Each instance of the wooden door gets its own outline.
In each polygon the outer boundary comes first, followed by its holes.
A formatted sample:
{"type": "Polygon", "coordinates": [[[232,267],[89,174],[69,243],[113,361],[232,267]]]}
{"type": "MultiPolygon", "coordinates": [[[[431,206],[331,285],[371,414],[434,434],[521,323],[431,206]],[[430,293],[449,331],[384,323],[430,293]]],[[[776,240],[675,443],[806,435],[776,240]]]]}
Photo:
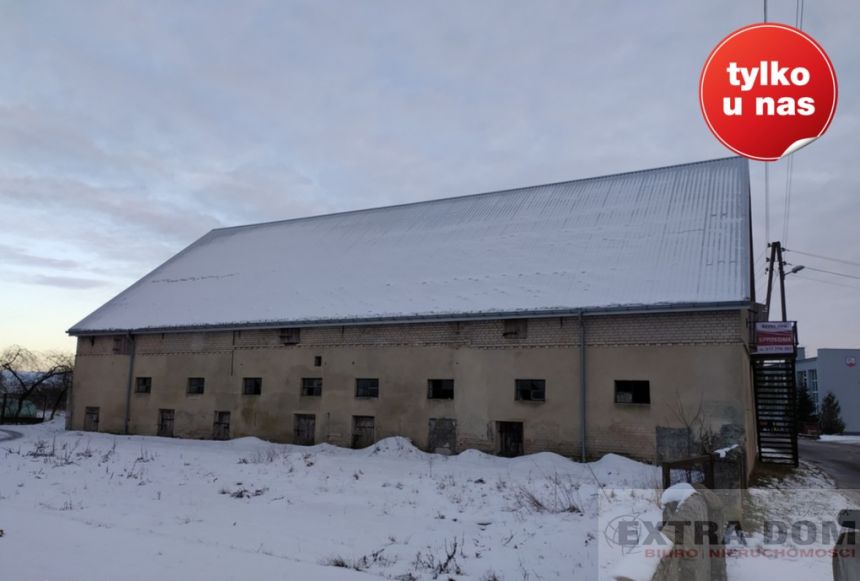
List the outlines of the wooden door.
{"type": "Polygon", "coordinates": [[[174,437],[174,429],[175,411],[172,409],[159,409],[159,418],[157,435],[163,437],[174,437]]]}
{"type": "Polygon", "coordinates": [[[230,411],[216,411],[215,416],[213,430],[213,439],[218,440],[230,440],[230,411]]]}
{"type": "Polygon", "coordinates": [[[375,418],[371,416],[353,416],[352,449],[365,448],[371,446],[375,441],[375,418]]]}
{"type": "Polygon", "coordinates": [[[85,412],[84,424],[83,429],[86,431],[99,432],[99,425],[100,407],[86,407],[85,412]]]}
{"type": "Polygon", "coordinates": [[[315,441],[315,415],[311,414],[296,414],[294,421],[294,444],[301,445],[314,445],[315,441]]]}

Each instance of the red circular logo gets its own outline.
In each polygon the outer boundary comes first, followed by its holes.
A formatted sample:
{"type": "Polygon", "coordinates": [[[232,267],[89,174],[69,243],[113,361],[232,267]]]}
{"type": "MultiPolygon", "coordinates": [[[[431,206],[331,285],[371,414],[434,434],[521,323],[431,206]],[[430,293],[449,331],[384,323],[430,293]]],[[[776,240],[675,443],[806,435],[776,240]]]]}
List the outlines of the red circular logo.
{"type": "Polygon", "coordinates": [[[711,53],[705,64],[700,78],[699,99],[704,118],[714,135],[728,148],[738,154],[754,160],[774,161],[812,142],[824,133],[832,120],[837,100],[837,84],[835,72],[825,52],[817,42],[801,30],[783,24],[763,23],[741,28],[723,39],[711,53]]]}

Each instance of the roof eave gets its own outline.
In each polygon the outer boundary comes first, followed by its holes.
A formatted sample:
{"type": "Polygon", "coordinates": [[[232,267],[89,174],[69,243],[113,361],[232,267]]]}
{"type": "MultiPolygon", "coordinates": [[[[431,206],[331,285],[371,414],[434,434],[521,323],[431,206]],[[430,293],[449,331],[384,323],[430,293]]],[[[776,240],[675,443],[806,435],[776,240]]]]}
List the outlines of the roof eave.
{"type": "Polygon", "coordinates": [[[123,329],[87,329],[71,328],[66,332],[71,336],[83,336],[129,334],[143,334],[245,330],[284,328],[299,328],[345,326],[466,321],[523,318],[546,318],[564,316],[581,316],[636,314],[655,314],[659,313],[731,310],[754,308],[754,303],[750,300],[701,303],[682,303],[550,309],[533,311],[505,311],[472,313],[425,315],[334,319],[295,320],[237,323],[228,323],[123,329]]]}

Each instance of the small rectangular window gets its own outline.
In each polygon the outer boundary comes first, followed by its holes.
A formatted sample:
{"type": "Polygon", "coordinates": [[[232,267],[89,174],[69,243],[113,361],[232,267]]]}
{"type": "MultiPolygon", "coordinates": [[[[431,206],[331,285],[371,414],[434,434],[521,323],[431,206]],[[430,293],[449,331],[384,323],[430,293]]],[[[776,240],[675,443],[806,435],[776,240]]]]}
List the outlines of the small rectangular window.
{"type": "Polygon", "coordinates": [[[454,379],[428,379],[428,399],[454,399],[454,379]]]}
{"type": "Polygon", "coordinates": [[[504,320],[503,337],[510,339],[526,339],[527,337],[528,319],[509,319],[504,320]]]}
{"type": "Polygon", "coordinates": [[[545,380],[541,379],[517,379],[515,382],[516,400],[523,401],[545,401],[545,380]]]}
{"type": "Polygon", "coordinates": [[[294,345],[300,343],[301,329],[299,328],[282,328],[280,330],[279,337],[282,344],[287,345],[294,345]]]}
{"type": "Polygon", "coordinates": [[[650,404],[650,382],[643,380],[615,380],[615,403],[636,404],[650,404]]]}
{"type": "Polygon", "coordinates": [[[118,335],[113,337],[113,350],[112,350],[114,354],[129,354],[131,342],[129,337],[124,335],[118,335]]]}
{"type": "Polygon", "coordinates": [[[152,377],[136,377],[136,383],[135,392],[145,394],[151,393],[152,377]]]}
{"type": "Polygon", "coordinates": [[[247,377],[243,379],[243,395],[261,395],[262,387],[262,378],[258,377],[247,377]]]}
{"type": "Polygon", "coordinates": [[[306,378],[302,378],[302,383],[301,396],[321,396],[322,388],[322,378],[306,378]]]}
{"type": "Polygon", "coordinates": [[[314,359],[314,366],[317,367],[321,367],[322,365],[322,356],[315,356],[314,359]]]}
{"type": "Polygon", "coordinates": [[[358,378],[356,381],[356,397],[365,398],[379,398],[379,382],[378,378],[358,378]]]}
{"type": "Polygon", "coordinates": [[[203,394],[205,386],[205,379],[200,377],[189,377],[187,385],[187,394],[192,395],[203,394]]]}

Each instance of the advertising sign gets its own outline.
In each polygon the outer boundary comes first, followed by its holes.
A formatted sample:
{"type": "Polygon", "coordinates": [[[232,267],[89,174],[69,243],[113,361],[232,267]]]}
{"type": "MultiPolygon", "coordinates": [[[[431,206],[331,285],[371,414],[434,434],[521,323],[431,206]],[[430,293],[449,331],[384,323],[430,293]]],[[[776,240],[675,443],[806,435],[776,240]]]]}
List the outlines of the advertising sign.
{"type": "Polygon", "coordinates": [[[760,322],[756,323],[756,353],[773,353],[778,354],[785,353],[790,354],[795,352],[795,322],[790,321],[786,322],[760,322]]]}

